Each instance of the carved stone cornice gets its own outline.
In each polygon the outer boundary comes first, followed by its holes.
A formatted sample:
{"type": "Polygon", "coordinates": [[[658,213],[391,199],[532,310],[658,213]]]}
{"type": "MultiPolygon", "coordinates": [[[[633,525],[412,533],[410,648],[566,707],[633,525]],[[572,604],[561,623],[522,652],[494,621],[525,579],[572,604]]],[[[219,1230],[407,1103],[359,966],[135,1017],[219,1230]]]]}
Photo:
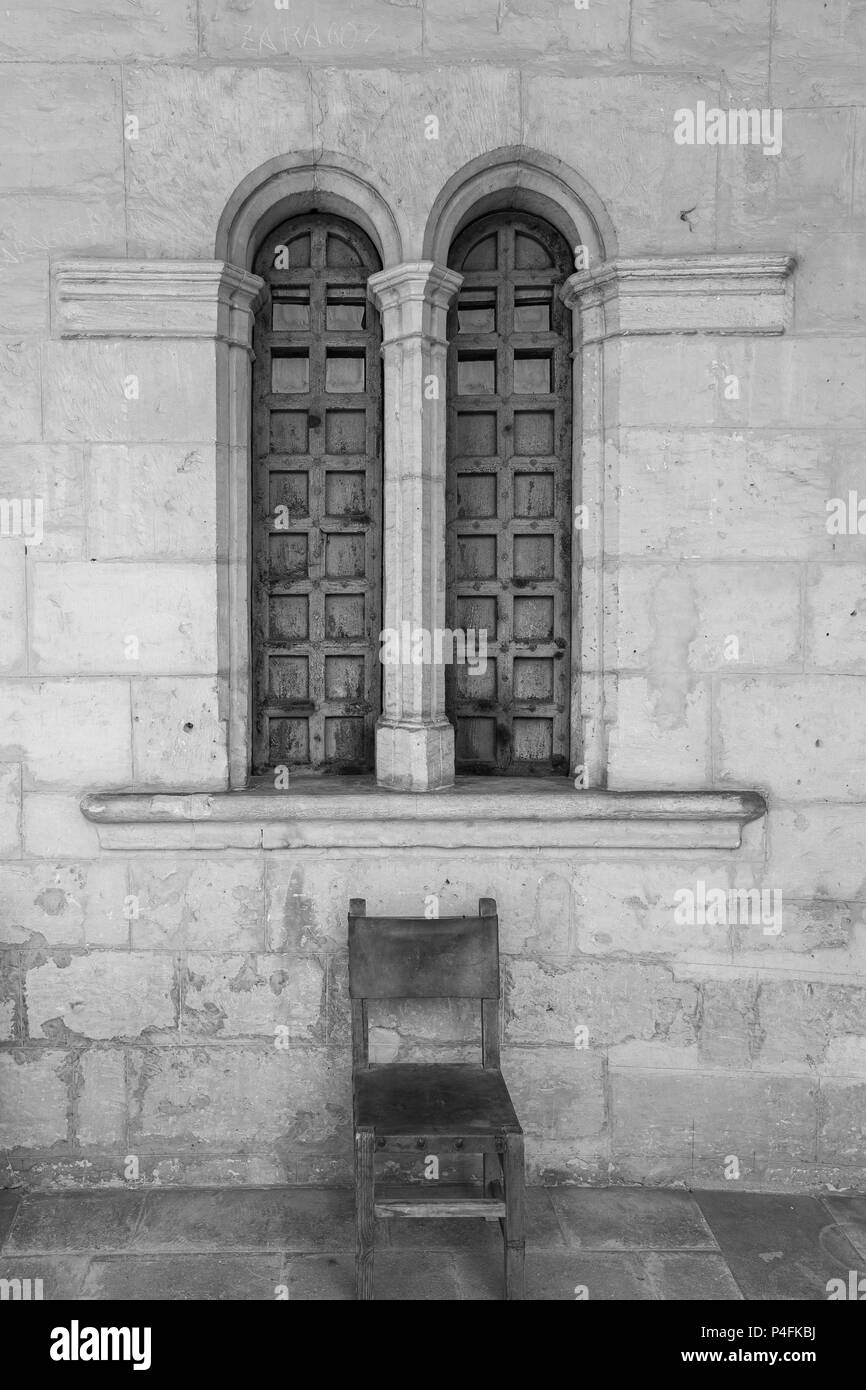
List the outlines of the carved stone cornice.
{"type": "Polygon", "coordinates": [[[781,335],[790,324],[791,300],[789,285],[795,262],[793,256],[744,253],[705,253],[689,256],[618,258],[572,275],[560,290],[564,303],[581,311],[583,343],[621,336],[692,333],[746,335],[781,335]]]}
{"type": "Polygon", "coordinates": [[[55,337],[218,339],[248,347],[250,311],[264,284],[260,277],[222,261],[120,260],[97,258],[75,258],[55,262],[52,267],[52,318],[55,337]]]}

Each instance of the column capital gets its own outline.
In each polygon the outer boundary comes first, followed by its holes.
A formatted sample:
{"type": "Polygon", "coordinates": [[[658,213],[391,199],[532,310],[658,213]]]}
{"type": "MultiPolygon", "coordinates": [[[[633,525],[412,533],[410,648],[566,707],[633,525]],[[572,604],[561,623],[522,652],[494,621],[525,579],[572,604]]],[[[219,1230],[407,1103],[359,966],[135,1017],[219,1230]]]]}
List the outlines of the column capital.
{"type": "Polygon", "coordinates": [[[383,316],[383,346],[411,336],[421,335],[433,342],[445,343],[445,317],[452,298],[463,282],[463,277],[457,272],[431,261],[404,262],[374,274],[367,282],[369,296],[383,316]]]}

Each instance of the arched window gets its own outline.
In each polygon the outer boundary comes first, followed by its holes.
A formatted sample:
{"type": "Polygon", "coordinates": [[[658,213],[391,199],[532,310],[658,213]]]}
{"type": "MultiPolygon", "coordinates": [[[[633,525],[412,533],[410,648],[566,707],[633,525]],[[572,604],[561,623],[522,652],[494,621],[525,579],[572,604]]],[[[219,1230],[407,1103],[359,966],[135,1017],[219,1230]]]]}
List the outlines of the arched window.
{"type": "Polygon", "coordinates": [[[292,219],[271,231],[257,252],[253,269],[268,285],[254,326],[253,407],[252,564],[253,772],[282,767],[338,772],[364,771],[373,767],[374,730],[382,699],[378,640],[381,622],[381,417],[382,377],[379,318],[367,297],[367,278],[381,266],[373,244],[361,230],[341,218],[313,214],[292,219]]]}
{"type": "Polygon", "coordinates": [[[570,248],[559,232],[536,216],[507,212],[485,216],[460,232],[452,245],[448,266],[464,275],[463,284],[449,318],[447,510],[447,626],[486,636],[487,661],[450,665],[446,677],[446,707],[456,731],[457,771],[505,774],[567,772],[569,752],[572,389],[571,316],[557,292],[573,269],[570,248]]]}

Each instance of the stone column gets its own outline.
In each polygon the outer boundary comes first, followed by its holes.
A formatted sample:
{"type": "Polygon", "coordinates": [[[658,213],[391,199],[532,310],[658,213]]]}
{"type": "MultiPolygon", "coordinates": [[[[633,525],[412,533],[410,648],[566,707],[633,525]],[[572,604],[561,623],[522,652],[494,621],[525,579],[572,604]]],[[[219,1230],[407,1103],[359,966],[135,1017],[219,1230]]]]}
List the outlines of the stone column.
{"type": "MultiPolygon", "coordinates": [[[[373,275],[368,282],[369,295],[383,315],[384,399],[384,580],[383,627],[401,635],[423,631],[435,653],[434,632],[445,624],[446,320],[448,304],[462,282],[462,276],[430,261],[404,263],[373,275]]],[[[444,714],[444,670],[440,663],[385,663],[383,709],[376,735],[377,782],[383,787],[424,792],[448,786],[454,782],[454,730],[444,714]]]]}

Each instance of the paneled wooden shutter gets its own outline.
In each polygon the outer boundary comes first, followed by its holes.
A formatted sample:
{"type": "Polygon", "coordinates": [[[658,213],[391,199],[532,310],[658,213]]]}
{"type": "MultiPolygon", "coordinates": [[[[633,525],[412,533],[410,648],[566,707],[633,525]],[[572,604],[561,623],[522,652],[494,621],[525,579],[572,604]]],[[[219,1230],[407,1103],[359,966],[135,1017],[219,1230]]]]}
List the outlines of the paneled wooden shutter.
{"type": "Polygon", "coordinates": [[[373,767],[374,729],[382,698],[378,638],[381,624],[381,333],[378,315],[367,298],[366,281],[381,266],[372,243],[358,228],[338,218],[311,214],[291,220],[270,233],[259,250],[253,269],[267,281],[268,293],[255,321],[254,345],[252,637],[254,700],[254,773],[281,766],[339,772],[361,771],[373,767]]]}
{"type": "Polygon", "coordinates": [[[556,293],[572,270],[570,248],[556,229],[534,217],[508,213],[488,216],[466,227],[453,244],[448,264],[465,278],[449,320],[447,535],[448,557],[448,626],[487,632],[487,672],[475,676],[466,664],[446,671],[447,709],[456,730],[457,771],[502,774],[567,772],[569,752],[572,389],[571,316],[556,293]]]}

